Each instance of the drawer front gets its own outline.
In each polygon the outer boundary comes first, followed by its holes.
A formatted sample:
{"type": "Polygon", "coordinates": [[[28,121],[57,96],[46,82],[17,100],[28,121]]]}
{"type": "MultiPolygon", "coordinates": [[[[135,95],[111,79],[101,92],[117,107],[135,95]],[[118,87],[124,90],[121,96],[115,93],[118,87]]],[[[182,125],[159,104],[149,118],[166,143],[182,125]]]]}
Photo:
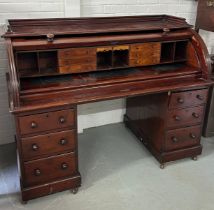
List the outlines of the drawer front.
{"type": "Polygon", "coordinates": [[[165,146],[166,150],[170,150],[179,149],[187,147],[196,145],[200,143],[201,133],[201,126],[192,126],[194,127],[180,128],[182,129],[171,130],[166,133],[166,137],[165,146]]]}
{"type": "Polygon", "coordinates": [[[200,90],[187,91],[185,92],[172,93],[170,100],[169,107],[169,109],[173,109],[180,108],[188,107],[192,106],[205,104],[207,100],[208,93],[208,89],[202,89],[200,90]]]}
{"type": "Polygon", "coordinates": [[[129,59],[130,59],[130,66],[143,65],[149,65],[156,64],[160,62],[160,55],[161,47],[160,43],[147,43],[143,44],[135,45],[131,46],[131,47],[129,59]]]}
{"type": "Polygon", "coordinates": [[[19,124],[20,133],[23,134],[27,134],[44,131],[60,128],[63,128],[76,125],[75,124],[75,110],[73,109],[66,109],[68,110],[63,110],[50,112],[39,114],[32,115],[20,117],[18,118],[19,124]]]}
{"type": "Polygon", "coordinates": [[[62,152],[75,150],[75,145],[76,139],[75,141],[76,135],[76,130],[67,130],[69,131],[65,131],[54,133],[43,135],[39,135],[34,137],[24,138],[21,140],[22,152],[24,160],[28,160],[43,155],[50,155],[58,153],[62,153],[62,152]]]}
{"type": "Polygon", "coordinates": [[[59,68],[59,72],[62,73],[75,73],[86,72],[94,70],[96,70],[96,63],[92,63],[88,64],[75,64],[68,66],[60,66],[59,68]]]}
{"type": "Polygon", "coordinates": [[[172,110],[168,111],[168,127],[186,126],[193,124],[200,123],[202,122],[204,113],[204,106],[200,106],[196,107],[183,109],[172,110]]]}
{"type": "Polygon", "coordinates": [[[73,59],[60,59],[58,60],[59,64],[59,66],[67,66],[75,64],[96,64],[96,57],[73,57],[73,59]]]}
{"type": "Polygon", "coordinates": [[[66,154],[49,158],[32,161],[24,163],[24,180],[25,186],[28,186],[38,184],[47,183],[54,180],[61,178],[64,178],[73,175],[78,172],[77,171],[77,163],[76,158],[73,153],[70,153],[66,154]]]}
{"type": "Polygon", "coordinates": [[[74,49],[70,49],[60,50],[58,52],[58,58],[61,59],[70,59],[74,57],[81,56],[96,56],[96,48],[72,48],[74,49]]]}

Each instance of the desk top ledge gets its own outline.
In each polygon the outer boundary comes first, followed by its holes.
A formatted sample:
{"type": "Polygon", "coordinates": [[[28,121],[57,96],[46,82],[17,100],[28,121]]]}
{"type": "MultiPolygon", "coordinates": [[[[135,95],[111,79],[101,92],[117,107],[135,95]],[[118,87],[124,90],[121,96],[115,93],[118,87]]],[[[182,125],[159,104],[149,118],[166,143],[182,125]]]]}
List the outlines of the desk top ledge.
{"type": "Polygon", "coordinates": [[[179,18],[174,16],[164,15],[152,15],[148,16],[129,16],[107,17],[101,17],[79,18],[60,18],[38,19],[24,19],[8,20],[8,31],[2,36],[6,38],[27,37],[38,37],[47,36],[47,34],[53,34],[56,36],[82,35],[97,34],[110,34],[121,33],[155,31],[162,31],[165,29],[170,30],[174,30],[187,28],[191,28],[192,26],[188,24],[184,18],[179,18]]]}

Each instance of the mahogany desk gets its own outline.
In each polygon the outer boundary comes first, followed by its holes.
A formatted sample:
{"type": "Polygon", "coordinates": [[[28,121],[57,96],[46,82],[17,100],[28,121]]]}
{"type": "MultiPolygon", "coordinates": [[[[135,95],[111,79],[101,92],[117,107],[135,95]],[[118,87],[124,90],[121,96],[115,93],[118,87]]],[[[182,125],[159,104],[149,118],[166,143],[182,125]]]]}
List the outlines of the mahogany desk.
{"type": "MultiPolygon", "coordinates": [[[[199,0],[198,3],[196,21],[195,25],[195,29],[199,34],[199,30],[202,30],[200,29],[207,31],[214,32],[214,1],[212,0],[199,0]]],[[[214,92],[212,91],[211,90],[208,98],[208,102],[207,109],[204,122],[203,131],[203,136],[209,137],[214,135],[214,92]]],[[[212,77],[214,77],[214,54],[210,54],[211,59],[212,63],[212,77]]]]}
{"type": "Polygon", "coordinates": [[[126,97],[126,113],[124,117],[124,122],[151,152],[160,163],[162,169],[166,162],[188,157],[195,159],[203,151],[200,143],[201,133],[209,89],[213,82],[210,78],[211,67],[207,49],[201,38],[184,19],[165,15],[151,16],[65,19],[43,19],[9,20],[8,30],[4,36],[7,44],[10,68],[7,74],[10,110],[15,117],[17,150],[22,196],[23,201],[60,191],[70,189],[75,193],[81,184],[81,178],[78,168],[77,113],[77,104],[126,97]]]}

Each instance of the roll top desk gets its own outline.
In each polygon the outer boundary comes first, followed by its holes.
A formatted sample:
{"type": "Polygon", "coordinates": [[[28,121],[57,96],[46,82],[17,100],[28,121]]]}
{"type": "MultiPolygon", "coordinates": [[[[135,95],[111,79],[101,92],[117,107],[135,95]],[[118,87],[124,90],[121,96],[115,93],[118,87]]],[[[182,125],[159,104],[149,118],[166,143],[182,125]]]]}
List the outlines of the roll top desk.
{"type": "Polygon", "coordinates": [[[146,16],[68,19],[41,19],[9,20],[8,30],[4,35],[7,46],[10,69],[7,76],[10,110],[15,117],[16,129],[16,138],[22,197],[23,202],[28,200],[60,191],[70,189],[75,193],[81,184],[81,178],[78,168],[77,113],[77,105],[85,103],[126,97],[126,113],[124,117],[124,123],[152,153],[160,163],[163,169],[164,163],[187,157],[195,158],[203,152],[200,140],[209,89],[213,83],[210,77],[210,62],[206,46],[200,37],[184,19],[165,15],[157,16],[146,16]]]}

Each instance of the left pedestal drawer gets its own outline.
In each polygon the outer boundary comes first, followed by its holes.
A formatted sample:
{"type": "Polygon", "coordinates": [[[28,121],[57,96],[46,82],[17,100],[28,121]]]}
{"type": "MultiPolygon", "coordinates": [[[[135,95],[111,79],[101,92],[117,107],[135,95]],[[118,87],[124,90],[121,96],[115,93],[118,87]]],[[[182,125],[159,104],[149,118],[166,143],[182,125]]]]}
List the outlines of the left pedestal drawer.
{"type": "Polygon", "coordinates": [[[76,135],[76,131],[74,128],[73,130],[69,130],[53,133],[43,135],[39,135],[31,137],[22,138],[21,140],[22,154],[25,161],[34,159],[38,158],[42,158],[39,156],[50,156],[56,154],[64,153],[67,151],[74,151],[76,146],[76,139],[75,141],[76,135]]]}
{"type": "Polygon", "coordinates": [[[24,187],[28,187],[34,185],[51,182],[51,181],[72,176],[78,173],[77,163],[77,159],[76,158],[75,153],[71,152],[73,153],[69,153],[61,155],[51,157],[43,159],[34,160],[34,161],[25,162],[24,165],[24,181],[23,183],[24,187]]]}
{"type": "Polygon", "coordinates": [[[23,135],[32,134],[38,132],[46,132],[52,130],[65,128],[69,127],[73,127],[75,124],[75,110],[73,109],[66,109],[64,110],[54,111],[37,114],[30,115],[18,117],[19,129],[20,134],[23,135]]]}

